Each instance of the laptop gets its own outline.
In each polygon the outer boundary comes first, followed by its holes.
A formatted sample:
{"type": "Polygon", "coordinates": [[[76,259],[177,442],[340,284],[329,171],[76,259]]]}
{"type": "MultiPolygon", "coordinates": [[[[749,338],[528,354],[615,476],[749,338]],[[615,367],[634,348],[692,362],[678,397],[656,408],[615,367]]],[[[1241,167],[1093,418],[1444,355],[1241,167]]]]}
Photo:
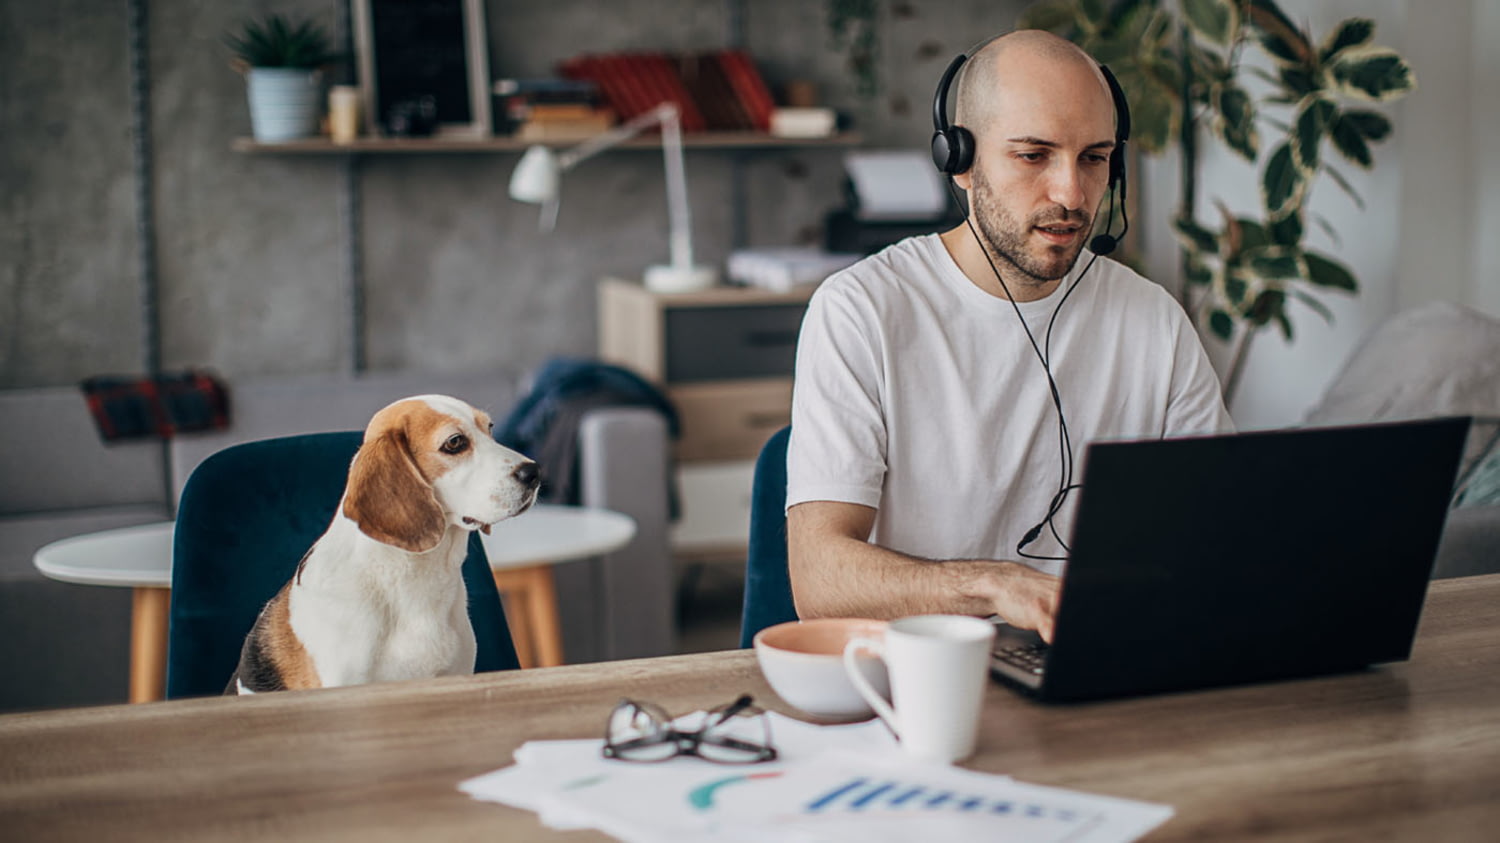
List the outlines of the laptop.
{"type": "Polygon", "coordinates": [[[1468,417],[1089,445],[1052,643],[1045,646],[1038,635],[998,623],[991,674],[1043,702],[1101,699],[1346,672],[1409,657],[1469,425],[1468,417]]]}

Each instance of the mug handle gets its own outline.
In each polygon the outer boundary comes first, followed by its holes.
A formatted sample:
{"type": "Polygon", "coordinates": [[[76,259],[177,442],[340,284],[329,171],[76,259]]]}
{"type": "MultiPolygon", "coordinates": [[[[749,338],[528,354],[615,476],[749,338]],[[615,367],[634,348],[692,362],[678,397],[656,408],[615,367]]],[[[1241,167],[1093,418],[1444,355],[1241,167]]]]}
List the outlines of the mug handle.
{"type": "Polygon", "coordinates": [[[869,651],[884,661],[884,651],[883,642],[877,639],[857,637],[851,639],[846,643],[843,653],[843,660],[845,671],[854,687],[897,737],[901,736],[895,713],[891,707],[873,687],[858,666],[855,656],[860,650],[869,651]]]}

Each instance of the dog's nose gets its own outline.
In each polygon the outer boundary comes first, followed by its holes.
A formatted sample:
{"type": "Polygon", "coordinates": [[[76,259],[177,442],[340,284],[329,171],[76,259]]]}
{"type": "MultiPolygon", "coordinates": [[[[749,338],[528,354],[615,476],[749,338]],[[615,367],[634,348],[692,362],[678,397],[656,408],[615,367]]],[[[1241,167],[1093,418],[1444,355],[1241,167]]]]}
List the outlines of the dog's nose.
{"type": "Polygon", "coordinates": [[[514,478],[519,482],[528,488],[535,488],[539,483],[539,468],[537,463],[528,461],[517,467],[512,473],[514,478]]]}

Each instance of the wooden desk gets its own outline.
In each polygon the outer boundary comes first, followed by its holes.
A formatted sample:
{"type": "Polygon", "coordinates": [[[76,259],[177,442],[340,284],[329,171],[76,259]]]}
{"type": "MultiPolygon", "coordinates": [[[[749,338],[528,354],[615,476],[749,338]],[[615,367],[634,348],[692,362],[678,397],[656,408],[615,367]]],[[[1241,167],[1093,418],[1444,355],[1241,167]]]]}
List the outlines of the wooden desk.
{"type": "MultiPolygon", "coordinates": [[[[779,709],[748,650],[242,698],[214,698],[0,717],[0,827],[6,840],[142,840],[341,839],[440,840],[603,839],[593,832],[551,833],[529,812],[471,800],[455,789],[459,781],[506,764],[523,740],[596,736],[612,704],[623,694],[656,701],[675,713],[718,703],[745,689],[779,709]]],[[[965,767],[1012,774],[1021,781],[1172,804],[1178,813],[1148,839],[1494,840],[1500,814],[1500,575],[1434,582],[1412,661],[1339,677],[1066,707],[1037,706],[994,684],[988,689],[977,755],[965,767]]]]}

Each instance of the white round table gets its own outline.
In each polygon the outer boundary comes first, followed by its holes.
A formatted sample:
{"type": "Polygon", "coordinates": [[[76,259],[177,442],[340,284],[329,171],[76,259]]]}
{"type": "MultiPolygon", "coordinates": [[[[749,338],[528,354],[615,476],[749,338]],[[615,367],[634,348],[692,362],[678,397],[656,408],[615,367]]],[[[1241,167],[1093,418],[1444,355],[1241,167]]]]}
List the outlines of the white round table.
{"type": "MultiPolygon", "coordinates": [[[[506,596],[510,627],[523,667],[560,665],[563,660],[551,564],[605,554],[626,546],[634,537],[638,526],[631,517],[610,510],[545,504],[538,504],[524,514],[494,525],[489,535],[480,535],[499,590],[506,596]]],[[[127,587],[134,589],[131,636],[130,701],[137,702],[161,699],[164,693],[174,522],[161,522],[85,534],[53,542],[35,551],[33,565],[48,578],[79,584],[127,587]]]]}

